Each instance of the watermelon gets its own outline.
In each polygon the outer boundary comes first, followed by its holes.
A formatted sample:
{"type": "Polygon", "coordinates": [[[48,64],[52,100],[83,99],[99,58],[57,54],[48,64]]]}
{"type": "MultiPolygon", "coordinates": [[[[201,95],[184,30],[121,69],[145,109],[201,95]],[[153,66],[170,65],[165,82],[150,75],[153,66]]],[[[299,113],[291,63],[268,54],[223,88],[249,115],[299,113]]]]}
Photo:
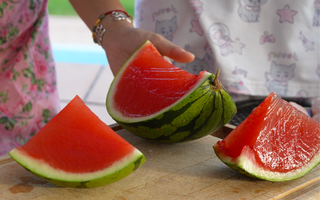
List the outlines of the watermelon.
{"type": "Polygon", "coordinates": [[[200,72],[199,75],[194,75],[175,66],[164,59],[150,41],[146,41],[131,57],[118,72],[113,81],[109,89],[106,102],[107,110],[110,115],[117,123],[130,132],[140,137],[154,141],[170,143],[188,141],[197,139],[207,135],[217,130],[230,121],[236,112],[236,107],[231,97],[218,80],[219,72],[215,75],[205,71],[200,72]]]}
{"type": "Polygon", "coordinates": [[[58,186],[71,187],[97,187],[117,181],[125,177],[140,167],[145,160],[144,155],[133,146],[118,135],[107,125],[98,118],[85,104],[77,95],[72,101],[51,120],[32,138],[23,146],[17,147],[9,152],[10,156],[21,165],[34,174],[39,177],[58,186]]]}
{"type": "Polygon", "coordinates": [[[274,93],[271,93],[254,111],[223,140],[217,142],[213,147],[217,156],[226,164],[230,167],[243,173],[250,176],[272,181],[286,181],[296,179],[306,174],[320,163],[320,124],[309,116],[297,109],[274,93]]]}

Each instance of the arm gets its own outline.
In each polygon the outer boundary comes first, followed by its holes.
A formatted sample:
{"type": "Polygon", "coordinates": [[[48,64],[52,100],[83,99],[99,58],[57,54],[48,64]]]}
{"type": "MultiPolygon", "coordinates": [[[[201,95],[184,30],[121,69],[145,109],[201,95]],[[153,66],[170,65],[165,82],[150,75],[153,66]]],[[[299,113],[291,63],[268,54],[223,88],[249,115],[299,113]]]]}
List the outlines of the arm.
{"type": "MultiPolygon", "coordinates": [[[[167,40],[161,35],[134,27],[134,26],[126,21],[115,21],[111,15],[107,15],[102,21],[103,26],[107,29],[104,35],[102,44],[107,56],[110,67],[114,76],[125,62],[134,52],[138,48],[147,40],[150,40],[162,55],[169,57],[178,62],[185,63],[190,62],[194,59],[194,55],[186,51],[167,40]]],[[[78,14],[91,31],[95,22],[101,14],[105,13],[112,10],[121,10],[125,11],[119,0],[69,0],[72,5],[78,14]]]]}

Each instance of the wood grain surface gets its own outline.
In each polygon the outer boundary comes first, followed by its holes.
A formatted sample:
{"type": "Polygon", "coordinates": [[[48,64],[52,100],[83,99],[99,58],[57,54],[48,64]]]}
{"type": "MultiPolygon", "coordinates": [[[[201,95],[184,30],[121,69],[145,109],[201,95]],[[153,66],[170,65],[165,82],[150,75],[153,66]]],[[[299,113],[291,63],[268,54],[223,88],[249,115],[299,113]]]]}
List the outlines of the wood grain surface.
{"type": "Polygon", "coordinates": [[[210,135],[195,141],[175,144],[164,144],[151,142],[135,136],[118,126],[113,124],[114,130],[125,139],[141,151],[146,157],[147,161],[136,171],[118,182],[98,188],[85,188],[79,189],[58,187],[39,178],[29,172],[18,164],[7,155],[0,157],[0,200],[31,199],[67,200],[76,199],[95,200],[99,199],[134,200],[147,200],[154,199],[165,200],[178,199],[188,200],[201,199],[205,200],[212,199],[224,199],[229,200],[238,199],[242,200],[257,199],[261,200],[268,199],[319,199],[320,195],[320,166],[318,166],[308,174],[296,180],[285,182],[275,182],[265,181],[247,177],[231,169],[221,162],[216,156],[212,147],[217,141],[224,137],[232,130],[232,126],[225,126],[213,135],[215,136],[210,135]]]}

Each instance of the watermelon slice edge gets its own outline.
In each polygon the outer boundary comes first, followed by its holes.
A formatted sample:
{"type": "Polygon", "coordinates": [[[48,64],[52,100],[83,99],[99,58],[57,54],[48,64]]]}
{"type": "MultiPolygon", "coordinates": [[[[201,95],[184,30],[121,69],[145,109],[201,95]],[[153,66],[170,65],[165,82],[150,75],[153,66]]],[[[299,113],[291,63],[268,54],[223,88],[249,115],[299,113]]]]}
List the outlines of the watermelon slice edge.
{"type": "Polygon", "coordinates": [[[126,173],[130,173],[136,170],[146,160],[142,153],[139,150],[135,149],[132,154],[116,162],[110,167],[97,172],[81,173],[68,173],[58,169],[55,169],[45,162],[43,160],[34,158],[19,148],[15,148],[10,152],[10,156],[15,159],[15,161],[32,173],[43,179],[47,181],[55,184],[59,186],[72,187],[76,187],[80,186],[85,187],[97,187],[112,183],[117,181],[123,178],[129,174],[126,173]]]}
{"type": "Polygon", "coordinates": [[[256,109],[252,114],[237,127],[223,140],[217,142],[213,147],[216,154],[221,161],[231,168],[249,176],[271,181],[286,181],[296,179],[303,176],[309,172],[320,163],[320,124],[311,118],[295,108],[272,92],[256,109]],[[259,123],[262,123],[252,127],[255,120],[259,123]],[[257,112],[262,116],[256,116],[257,112]],[[259,118],[264,119],[259,122],[259,118]],[[267,109],[263,110],[265,105],[267,109]]]}
{"type": "Polygon", "coordinates": [[[116,122],[125,129],[138,136],[153,141],[165,143],[174,143],[190,141],[198,139],[214,132],[230,121],[237,111],[236,106],[231,97],[219,80],[219,69],[214,75],[204,70],[197,75],[192,74],[170,63],[165,59],[161,55],[156,48],[150,41],[146,41],[130,58],[121,68],[111,84],[107,95],[106,102],[107,111],[116,122]]]}
{"type": "Polygon", "coordinates": [[[115,182],[129,175],[143,164],[146,160],[143,154],[114,131],[93,113],[77,95],[74,99],[51,120],[32,138],[24,145],[11,150],[9,154],[15,161],[32,173],[45,180],[59,186],[70,187],[98,187],[115,182]]]}

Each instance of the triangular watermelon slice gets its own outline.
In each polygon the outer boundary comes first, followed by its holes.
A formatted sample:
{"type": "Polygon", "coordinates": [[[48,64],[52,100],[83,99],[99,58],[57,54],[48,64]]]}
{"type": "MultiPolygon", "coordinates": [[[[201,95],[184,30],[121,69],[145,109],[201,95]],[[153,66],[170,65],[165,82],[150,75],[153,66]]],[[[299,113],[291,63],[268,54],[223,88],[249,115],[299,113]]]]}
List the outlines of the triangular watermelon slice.
{"type": "Polygon", "coordinates": [[[283,100],[274,93],[271,93],[254,111],[223,140],[217,142],[214,146],[214,150],[219,158],[230,167],[239,171],[244,174],[262,179],[273,181],[286,181],[298,178],[306,174],[320,163],[320,124],[304,113],[298,110],[289,103],[283,100]]]}
{"type": "Polygon", "coordinates": [[[210,134],[216,131],[229,122],[236,113],[236,106],[231,97],[219,80],[219,69],[215,75],[203,70],[197,76],[173,65],[163,58],[156,48],[150,41],[146,41],[130,58],[121,68],[115,77],[109,89],[106,102],[107,109],[110,115],[117,123],[130,132],[143,138],[158,142],[171,143],[195,140],[210,134]]]}
{"type": "Polygon", "coordinates": [[[141,166],[145,159],[144,155],[133,146],[122,138],[96,116],[77,95],[73,100],[50,121],[32,138],[24,145],[16,148],[9,152],[10,156],[25,168],[46,181],[53,183],[59,186],[74,187],[97,187],[117,181],[128,175],[141,166]]]}

